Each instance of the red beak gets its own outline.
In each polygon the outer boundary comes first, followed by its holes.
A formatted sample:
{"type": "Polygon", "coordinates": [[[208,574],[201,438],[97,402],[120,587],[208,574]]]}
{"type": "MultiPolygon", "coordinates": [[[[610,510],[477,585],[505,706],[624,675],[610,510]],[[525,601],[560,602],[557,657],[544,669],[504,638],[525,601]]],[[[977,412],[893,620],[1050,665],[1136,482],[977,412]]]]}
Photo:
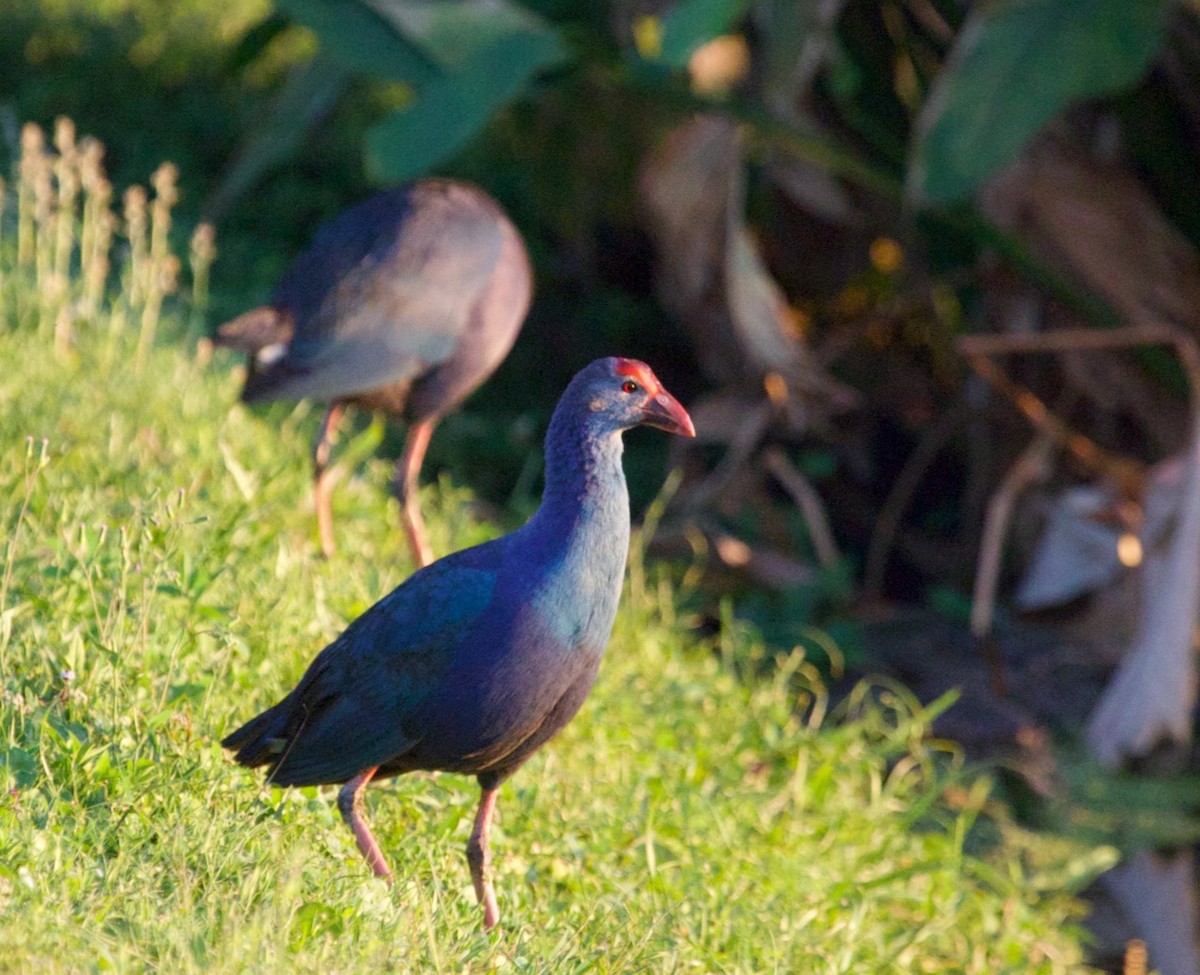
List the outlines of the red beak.
{"type": "Polygon", "coordinates": [[[673,433],[691,437],[695,437],[695,429],[691,418],[679,402],[671,394],[661,389],[656,395],[649,399],[643,410],[641,423],[673,433]]]}

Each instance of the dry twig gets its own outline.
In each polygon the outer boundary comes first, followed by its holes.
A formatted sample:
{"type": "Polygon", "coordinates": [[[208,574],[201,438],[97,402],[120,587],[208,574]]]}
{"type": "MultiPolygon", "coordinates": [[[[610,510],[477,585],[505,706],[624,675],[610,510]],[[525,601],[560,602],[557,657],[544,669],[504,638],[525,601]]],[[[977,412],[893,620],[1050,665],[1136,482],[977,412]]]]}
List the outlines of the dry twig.
{"type": "Polygon", "coordinates": [[[1034,427],[1067,452],[1085,467],[1114,481],[1123,495],[1129,497],[1138,497],[1142,494],[1144,474],[1140,464],[1106,450],[1085,435],[1075,430],[1058,416],[1032,391],[1014,381],[991,360],[981,355],[964,352],[968,356],[972,368],[990,385],[1009,399],[1034,427]]]}
{"type": "Polygon", "coordinates": [[[742,422],[717,466],[698,484],[687,493],[686,505],[691,508],[704,507],[722,492],[741,470],[760,443],[774,413],[774,409],[770,401],[764,401],[751,411],[742,422]]]}
{"type": "Polygon", "coordinates": [[[782,452],[777,449],[770,449],[763,456],[764,464],[797,505],[805,520],[809,535],[819,562],[826,567],[836,564],[841,556],[832,532],[822,499],[803,474],[790,464],[782,452]]]}
{"type": "Polygon", "coordinates": [[[1009,470],[988,503],[977,566],[970,619],[971,632],[978,639],[983,639],[990,633],[994,614],[995,598],[1002,559],[1003,544],[1017,499],[1030,484],[1044,479],[1047,474],[1054,440],[1042,431],[1028,446],[1009,470]]]}

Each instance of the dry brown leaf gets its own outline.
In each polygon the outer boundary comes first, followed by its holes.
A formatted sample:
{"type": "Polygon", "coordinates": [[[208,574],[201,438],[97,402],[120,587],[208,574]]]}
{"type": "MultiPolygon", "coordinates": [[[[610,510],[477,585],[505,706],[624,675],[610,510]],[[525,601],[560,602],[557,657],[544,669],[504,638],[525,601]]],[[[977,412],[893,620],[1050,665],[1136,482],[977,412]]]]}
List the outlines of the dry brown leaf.
{"type": "Polygon", "coordinates": [[[1124,570],[1118,555],[1119,528],[1099,517],[1116,503],[1112,490],[1088,485],[1067,487],[1051,502],[1044,528],[1014,598],[1015,606],[1024,611],[1040,610],[1064,604],[1082,595],[1096,591],[1114,580],[1124,570]]]}
{"type": "Polygon", "coordinates": [[[1129,322],[1169,322],[1183,325],[1200,336],[1200,260],[1187,240],[1169,223],[1136,175],[1126,165],[1099,161],[1072,152],[1051,134],[1038,140],[984,190],[981,201],[986,212],[1002,227],[1026,242],[1035,258],[1093,291],[1129,322]]]}
{"type": "Polygon", "coordinates": [[[672,131],[642,165],[640,184],[649,217],[649,228],[657,244],[656,285],[662,301],[693,338],[693,345],[706,373],[718,383],[749,379],[758,383],[774,372],[781,377],[783,390],[817,392],[824,401],[841,408],[853,401],[853,394],[831,381],[811,359],[801,336],[796,333],[787,300],[765,265],[746,223],[742,150],[737,126],[727,117],[698,114],[672,131]]]}
{"type": "Polygon", "coordinates": [[[1193,440],[1184,464],[1160,464],[1149,496],[1141,538],[1143,551],[1141,612],[1130,648],[1096,707],[1087,730],[1088,746],[1103,764],[1114,767],[1127,757],[1144,755],[1164,739],[1185,743],[1191,740],[1192,712],[1196,699],[1195,633],[1200,593],[1200,416],[1193,416],[1193,440]]]}
{"type": "Polygon", "coordinates": [[[724,245],[725,215],[730,174],[742,164],[735,123],[725,116],[697,115],[670,132],[643,164],[640,176],[640,189],[650,217],[650,229],[658,245],[659,255],[656,269],[660,294],[667,307],[684,320],[718,282],[724,245]]]}
{"type": "Polygon", "coordinates": [[[776,150],[768,153],[767,164],[771,180],[799,207],[823,221],[833,224],[861,227],[864,222],[862,215],[855,207],[851,197],[836,178],[815,164],[798,158],[792,154],[776,150]]]}
{"type": "Polygon", "coordinates": [[[764,373],[791,373],[797,367],[802,347],[799,342],[785,334],[784,327],[788,319],[788,306],[782,291],[766,270],[752,236],[744,225],[730,226],[725,259],[725,275],[729,311],[744,350],[754,367],[764,373]]]}

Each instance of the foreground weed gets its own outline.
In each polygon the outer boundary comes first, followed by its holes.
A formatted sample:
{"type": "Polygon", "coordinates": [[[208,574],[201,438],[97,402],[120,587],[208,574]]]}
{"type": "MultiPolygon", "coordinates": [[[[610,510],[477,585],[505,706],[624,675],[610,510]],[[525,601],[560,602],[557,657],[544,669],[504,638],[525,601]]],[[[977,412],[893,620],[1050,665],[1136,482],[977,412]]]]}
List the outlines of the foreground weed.
{"type": "MultiPolygon", "coordinates": [[[[171,164],[162,164],[151,177],[153,196],[138,185],[124,191],[121,217],[112,210],[113,190],[103,168],[104,147],[93,138],[77,139],[73,122],[61,117],[55,124],[52,141],[32,122],[23,128],[13,190],[9,194],[0,180],[0,328],[33,330],[50,342],[59,357],[69,353],[78,331],[103,327],[114,333],[135,326],[139,337],[135,357],[139,370],[143,367],[162,315],[164,300],[177,291],[181,260],[170,248],[171,211],[178,198],[177,171],[171,164]],[[11,209],[15,221],[4,220],[11,209]]],[[[211,227],[200,225],[191,244],[192,307],[202,312],[207,300],[208,269],[216,254],[211,227]]]]}

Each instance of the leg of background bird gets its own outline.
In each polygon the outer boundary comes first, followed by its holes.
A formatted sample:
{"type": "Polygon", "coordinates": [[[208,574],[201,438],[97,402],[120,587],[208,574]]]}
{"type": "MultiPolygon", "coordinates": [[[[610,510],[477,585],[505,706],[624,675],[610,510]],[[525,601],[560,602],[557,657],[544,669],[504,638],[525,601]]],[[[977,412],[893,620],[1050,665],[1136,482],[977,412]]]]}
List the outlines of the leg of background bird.
{"type": "Polygon", "coordinates": [[[488,837],[498,795],[497,790],[484,788],[482,792],[481,799],[467,848],[467,855],[477,899],[484,909],[484,926],[488,929],[494,928],[499,919],[499,911],[491,877],[491,854],[488,837]]]}
{"type": "Polygon", "coordinates": [[[335,551],[335,543],[333,534],[330,495],[334,480],[329,464],[333,436],[342,413],[342,403],[333,403],[328,408],[319,426],[313,444],[314,490],[314,505],[316,510],[321,547],[326,557],[331,557],[335,551]]]}
{"type": "Polygon", "coordinates": [[[436,421],[426,420],[413,424],[409,429],[404,452],[397,464],[393,480],[393,490],[401,506],[406,529],[415,559],[421,567],[430,564],[433,560],[418,502],[418,480],[421,467],[436,421]]]}
{"type": "Polygon", "coordinates": [[[338,793],[337,804],[342,817],[354,834],[359,849],[377,877],[385,878],[391,884],[392,874],[373,835],[363,815],[361,804],[361,793],[378,768],[374,767],[364,771],[347,782],[338,793]]]}

